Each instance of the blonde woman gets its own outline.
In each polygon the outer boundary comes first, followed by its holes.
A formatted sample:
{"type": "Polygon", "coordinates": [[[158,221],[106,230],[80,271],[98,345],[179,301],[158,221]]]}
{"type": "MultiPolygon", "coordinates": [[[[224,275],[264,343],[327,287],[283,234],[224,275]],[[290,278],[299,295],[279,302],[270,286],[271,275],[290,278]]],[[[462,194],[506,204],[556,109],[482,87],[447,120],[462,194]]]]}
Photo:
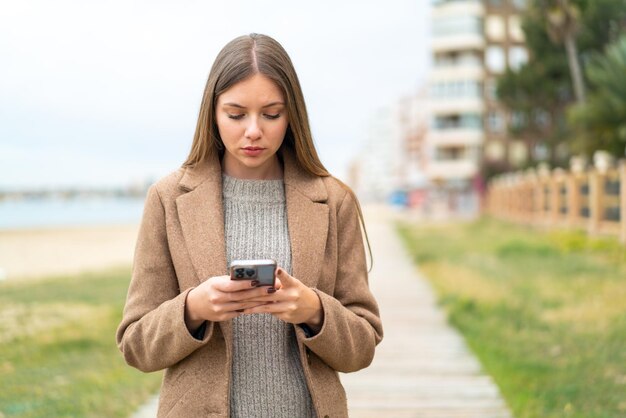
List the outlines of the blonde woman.
{"type": "Polygon", "coordinates": [[[131,283],[116,340],[128,364],[146,372],[165,369],[159,400],[158,417],[348,417],[346,396],[337,372],[353,372],[368,366],[383,335],[376,301],[369,290],[364,246],[361,232],[362,214],[352,190],[325,171],[313,144],[305,103],[295,70],[284,48],[271,37],[252,33],[232,40],[219,53],[211,69],[205,89],[191,151],[184,165],[149,188],[136,247],[131,283]],[[260,286],[254,281],[229,279],[228,266],[235,259],[275,259],[278,265],[274,287],[260,286]]]}

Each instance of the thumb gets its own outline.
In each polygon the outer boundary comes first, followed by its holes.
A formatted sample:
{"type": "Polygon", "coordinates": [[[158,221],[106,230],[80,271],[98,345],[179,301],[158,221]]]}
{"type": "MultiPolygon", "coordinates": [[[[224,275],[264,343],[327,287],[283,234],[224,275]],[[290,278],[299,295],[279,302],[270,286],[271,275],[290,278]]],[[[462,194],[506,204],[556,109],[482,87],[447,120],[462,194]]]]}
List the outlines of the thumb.
{"type": "Polygon", "coordinates": [[[277,277],[280,281],[282,286],[289,286],[294,284],[295,278],[294,278],[288,274],[285,270],[279,267],[276,272],[277,276],[277,277]]]}

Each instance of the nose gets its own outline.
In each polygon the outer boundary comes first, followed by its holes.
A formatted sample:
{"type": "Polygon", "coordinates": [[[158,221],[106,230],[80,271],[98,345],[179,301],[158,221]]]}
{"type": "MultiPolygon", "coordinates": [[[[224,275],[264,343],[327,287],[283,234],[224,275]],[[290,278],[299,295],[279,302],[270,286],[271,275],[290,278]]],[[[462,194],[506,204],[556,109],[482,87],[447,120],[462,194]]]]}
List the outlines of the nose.
{"type": "Polygon", "coordinates": [[[262,134],[262,132],[258,123],[257,119],[253,117],[252,117],[248,119],[250,122],[246,128],[245,133],[245,137],[252,140],[255,140],[260,138],[262,134]]]}

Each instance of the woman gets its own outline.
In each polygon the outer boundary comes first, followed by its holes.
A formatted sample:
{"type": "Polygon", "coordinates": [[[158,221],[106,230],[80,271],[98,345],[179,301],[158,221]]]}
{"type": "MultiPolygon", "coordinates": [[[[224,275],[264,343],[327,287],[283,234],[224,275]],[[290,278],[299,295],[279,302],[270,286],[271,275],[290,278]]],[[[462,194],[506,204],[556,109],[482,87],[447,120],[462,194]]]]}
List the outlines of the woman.
{"type": "Polygon", "coordinates": [[[159,399],[159,417],[347,417],[347,401],[337,372],[352,372],[368,366],[383,335],[376,302],[368,287],[365,254],[361,232],[362,215],[352,190],[326,172],[314,148],[301,88],[291,61],[280,44],[268,36],[253,34],[234,38],[218,55],[207,80],[191,152],[183,166],[149,188],[135,253],[132,276],[122,321],[117,332],[117,342],[128,364],[146,372],[166,369],[159,399]],[[278,261],[275,287],[257,286],[255,282],[230,280],[227,274],[230,262],[236,259],[269,259],[278,261]]]}

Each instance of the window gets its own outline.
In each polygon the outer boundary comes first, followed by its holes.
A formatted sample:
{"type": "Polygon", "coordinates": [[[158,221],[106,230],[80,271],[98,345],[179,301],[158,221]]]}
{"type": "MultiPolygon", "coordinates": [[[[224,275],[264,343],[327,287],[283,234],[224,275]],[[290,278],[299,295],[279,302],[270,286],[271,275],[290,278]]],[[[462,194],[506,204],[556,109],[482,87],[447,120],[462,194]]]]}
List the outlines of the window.
{"type": "Polygon", "coordinates": [[[482,83],[474,80],[459,80],[457,81],[441,82],[435,83],[431,85],[431,96],[434,98],[481,98],[482,83]]]}
{"type": "Polygon", "coordinates": [[[454,64],[454,60],[452,56],[450,55],[437,55],[435,58],[435,66],[442,67],[449,66],[454,64]]]}
{"type": "Polygon", "coordinates": [[[463,128],[478,129],[482,129],[482,118],[480,114],[462,114],[460,117],[460,126],[463,128]]]}
{"type": "Polygon", "coordinates": [[[505,155],[505,148],[502,142],[495,140],[491,140],[493,141],[489,141],[485,148],[485,153],[488,160],[495,161],[502,160],[505,155]]]}
{"type": "Polygon", "coordinates": [[[519,42],[523,42],[525,39],[524,33],[521,24],[519,16],[509,16],[508,22],[509,30],[509,37],[513,40],[519,42]]]}
{"type": "Polygon", "coordinates": [[[528,157],[528,150],[526,145],[521,141],[512,141],[509,147],[509,159],[512,166],[518,167],[522,165],[527,161],[528,157]]]}
{"type": "Polygon", "coordinates": [[[512,0],[513,5],[520,10],[522,10],[526,9],[527,5],[527,1],[525,0],[512,0]]]}
{"type": "Polygon", "coordinates": [[[436,130],[457,129],[482,129],[482,118],[480,114],[467,113],[469,114],[442,116],[438,116],[434,118],[433,125],[436,130]]]}
{"type": "Polygon", "coordinates": [[[526,123],[526,119],[524,113],[518,111],[514,111],[511,115],[511,128],[517,130],[523,128],[526,123]]]}
{"type": "Polygon", "coordinates": [[[457,160],[462,158],[464,149],[463,147],[457,147],[440,147],[436,148],[435,153],[435,158],[440,161],[445,160],[457,160]]]}
{"type": "Polygon", "coordinates": [[[471,66],[479,66],[483,63],[480,56],[477,52],[468,51],[459,53],[457,58],[456,63],[460,65],[471,66]]]}
{"type": "Polygon", "coordinates": [[[523,47],[519,46],[514,46],[509,49],[509,65],[511,69],[516,71],[523,65],[528,62],[528,54],[527,50],[523,47]]]}
{"type": "Polygon", "coordinates": [[[542,109],[536,109],[534,112],[534,123],[538,126],[543,128],[548,127],[551,121],[551,118],[549,113],[542,109]]]}
{"type": "Polygon", "coordinates": [[[481,82],[475,81],[466,81],[466,96],[469,97],[480,98],[482,95],[483,84],[481,82]]]}
{"type": "Polygon", "coordinates": [[[505,29],[505,22],[502,16],[487,16],[485,24],[485,31],[488,38],[492,40],[499,41],[504,40],[506,32],[505,29]]]}
{"type": "Polygon", "coordinates": [[[432,27],[432,32],[435,37],[454,35],[464,35],[471,34],[482,35],[483,30],[482,27],[482,18],[475,16],[452,16],[434,20],[432,27]]]}
{"type": "Polygon", "coordinates": [[[489,131],[495,133],[500,133],[504,131],[504,119],[499,111],[489,111],[487,118],[487,123],[489,131]]]}
{"type": "Polygon", "coordinates": [[[481,55],[477,52],[473,51],[465,51],[461,52],[455,52],[443,54],[437,54],[435,57],[435,66],[441,67],[458,65],[461,66],[473,66],[478,67],[482,65],[482,59],[481,55]]]}
{"type": "Polygon", "coordinates": [[[499,46],[489,46],[486,51],[486,66],[489,71],[495,73],[500,73],[504,71],[506,66],[505,59],[503,48],[499,46]]]}
{"type": "Polygon", "coordinates": [[[452,129],[458,127],[459,123],[458,116],[436,116],[434,119],[434,123],[433,125],[436,130],[441,130],[452,129]]]}
{"type": "Polygon", "coordinates": [[[535,144],[534,149],[534,158],[539,161],[543,161],[548,159],[549,155],[549,151],[548,148],[546,144],[542,142],[539,142],[535,144]]]}
{"type": "Polygon", "coordinates": [[[497,84],[496,79],[492,78],[489,79],[485,81],[485,97],[489,100],[496,100],[497,98],[497,84]]]}
{"type": "Polygon", "coordinates": [[[448,3],[463,2],[473,3],[477,3],[481,1],[482,0],[431,0],[431,3],[436,6],[448,3]]]}

